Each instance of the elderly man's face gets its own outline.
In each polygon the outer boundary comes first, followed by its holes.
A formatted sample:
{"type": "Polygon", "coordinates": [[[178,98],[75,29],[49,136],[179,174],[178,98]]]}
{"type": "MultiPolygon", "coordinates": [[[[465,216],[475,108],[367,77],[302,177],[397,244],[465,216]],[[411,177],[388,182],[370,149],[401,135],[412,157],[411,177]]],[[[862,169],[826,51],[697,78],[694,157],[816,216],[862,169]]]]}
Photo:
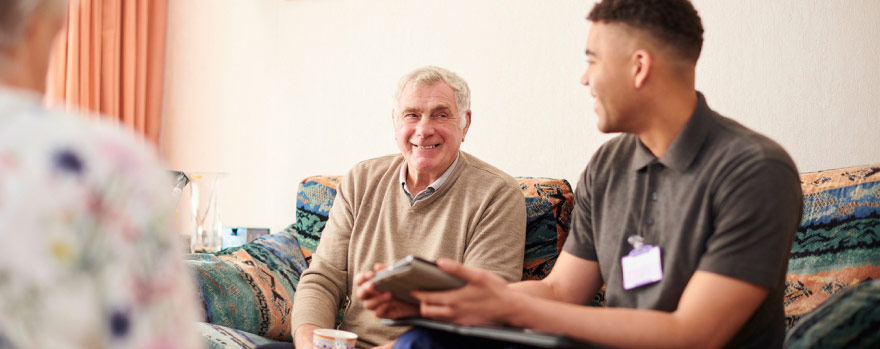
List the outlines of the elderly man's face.
{"type": "Polygon", "coordinates": [[[441,81],[428,86],[414,86],[407,84],[402,92],[394,116],[395,136],[399,149],[406,159],[410,177],[427,175],[429,178],[436,179],[454,162],[468,129],[470,123],[468,111],[465,127],[460,127],[461,119],[455,103],[455,91],[447,84],[441,81]]]}

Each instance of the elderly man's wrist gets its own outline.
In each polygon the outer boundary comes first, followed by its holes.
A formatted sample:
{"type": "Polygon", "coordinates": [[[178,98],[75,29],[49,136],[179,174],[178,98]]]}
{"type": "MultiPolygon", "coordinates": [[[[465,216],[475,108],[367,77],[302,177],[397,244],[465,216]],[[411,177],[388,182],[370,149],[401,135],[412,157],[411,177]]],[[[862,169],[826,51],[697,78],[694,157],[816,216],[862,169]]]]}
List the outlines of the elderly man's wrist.
{"type": "Polygon", "coordinates": [[[312,348],[312,334],[315,329],[320,327],[313,324],[306,323],[299,326],[294,332],[293,339],[294,339],[293,344],[299,349],[308,348],[312,348]]]}

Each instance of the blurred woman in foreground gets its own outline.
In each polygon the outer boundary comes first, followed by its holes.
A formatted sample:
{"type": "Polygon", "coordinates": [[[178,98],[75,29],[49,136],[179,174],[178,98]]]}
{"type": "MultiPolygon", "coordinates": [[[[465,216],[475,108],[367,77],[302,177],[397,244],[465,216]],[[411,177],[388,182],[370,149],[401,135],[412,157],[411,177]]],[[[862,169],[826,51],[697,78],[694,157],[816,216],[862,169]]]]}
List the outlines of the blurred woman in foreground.
{"type": "Polygon", "coordinates": [[[68,0],[0,0],[0,348],[94,348],[111,347],[134,348],[195,348],[201,346],[193,328],[197,312],[191,279],[183,265],[179,238],[171,229],[170,180],[153,153],[140,141],[111,124],[43,108],[42,101],[50,50],[56,35],[66,19],[68,0]]]}

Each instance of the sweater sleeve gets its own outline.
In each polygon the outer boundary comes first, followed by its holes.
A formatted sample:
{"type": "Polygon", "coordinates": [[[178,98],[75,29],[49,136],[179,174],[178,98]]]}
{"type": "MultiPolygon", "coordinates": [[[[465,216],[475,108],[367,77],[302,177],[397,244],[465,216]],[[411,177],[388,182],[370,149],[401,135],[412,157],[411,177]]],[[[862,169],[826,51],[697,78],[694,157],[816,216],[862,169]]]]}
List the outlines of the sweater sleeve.
{"type": "Polygon", "coordinates": [[[506,183],[490,195],[476,225],[475,230],[467,246],[464,256],[463,264],[493,272],[510,282],[521,280],[525,242],[526,215],[525,199],[520,189],[514,186],[515,183],[506,183]]]}
{"type": "Polygon", "coordinates": [[[348,251],[353,221],[353,211],[350,202],[353,175],[350,171],[340,183],[334,203],[331,208],[328,219],[309,267],[303,274],[299,282],[294,299],[294,304],[291,319],[292,331],[294,335],[297,328],[305,324],[313,324],[323,328],[334,328],[335,318],[341,304],[348,292],[347,272],[348,268],[348,251]]]}

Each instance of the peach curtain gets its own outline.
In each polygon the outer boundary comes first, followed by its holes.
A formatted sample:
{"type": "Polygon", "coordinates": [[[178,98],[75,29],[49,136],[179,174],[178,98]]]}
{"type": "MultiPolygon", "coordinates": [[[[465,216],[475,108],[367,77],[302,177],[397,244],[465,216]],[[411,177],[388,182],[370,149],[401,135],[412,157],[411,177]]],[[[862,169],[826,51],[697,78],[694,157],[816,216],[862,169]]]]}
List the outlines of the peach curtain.
{"type": "Polygon", "coordinates": [[[64,105],[69,109],[81,108],[115,119],[143,136],[154,145],[158,144],[161,118],[165,47],[167,0],[79,0],[70,2],[68,27],[59,36],[50,65],[47,88],[47,98],[50,105],[64,105]]]}

